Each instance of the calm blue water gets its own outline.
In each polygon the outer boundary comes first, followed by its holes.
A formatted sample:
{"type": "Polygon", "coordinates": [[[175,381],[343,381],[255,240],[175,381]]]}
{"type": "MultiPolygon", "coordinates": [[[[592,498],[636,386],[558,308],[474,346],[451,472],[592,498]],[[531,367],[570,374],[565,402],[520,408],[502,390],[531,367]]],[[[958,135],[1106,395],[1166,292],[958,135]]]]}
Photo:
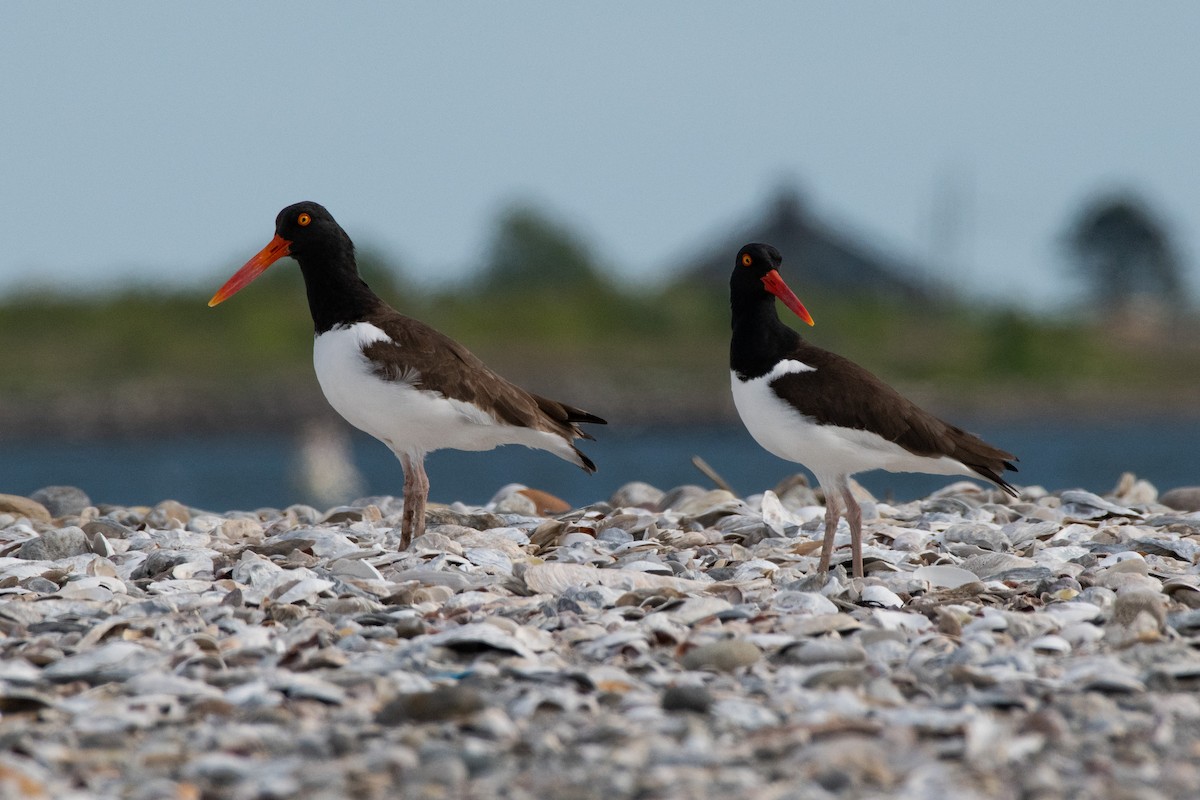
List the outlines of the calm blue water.
{"type": "MultiPolygon", "coordinates": [[[[152,504],[166,498],[217,511],[283,506],[309,500],[297,484],[298,442],[283,436],[211,436],[194,438],[86,443],[6,443],[0,450],[0,493],[27,494],[47,484],[79,485],[96,503],[152,504]]],[[[700,455],[743,495],[761,491],[801,468],[767,454],[739,427],[695,429],[597,429],[598,442],[584,442],[584,448],[600,468],[591,476],[549,454],[511,446],[484,453],[436,452],[427,461],[433,501],[483,503],[505,483],[518,482],[549,491],[578,506],[609,497],[616,487],[635,478],[665,489],[685,483],[709,484],[690,462],[692,455],[700,455]]],[[[1200,483],[1200,420],[1159,420],[1136,422],[970,423],[964,426],[1019,455],[1021,471],[1013,482],[1039,484],[1049,489],[1082,488],[1101,493],[1111,489],[1123,471],[1132,471],[1163,489],[1200,483]]],[[[353,457],[366,482],[365,494],[401,494],[401,466],[384,446],[354,431],[353,457]]],[[[906,500],[925,494],[954,479],[876,471],[857,476],[876,496],[906,500]]]]}

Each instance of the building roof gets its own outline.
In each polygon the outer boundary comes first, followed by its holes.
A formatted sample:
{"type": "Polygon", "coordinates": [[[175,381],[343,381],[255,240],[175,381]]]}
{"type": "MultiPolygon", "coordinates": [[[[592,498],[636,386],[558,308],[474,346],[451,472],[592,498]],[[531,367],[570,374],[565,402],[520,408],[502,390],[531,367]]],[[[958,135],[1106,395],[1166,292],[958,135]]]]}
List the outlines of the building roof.
{"type": "Polygon", "coordinates": [[[774,246],[783,254],[786,278],[807,288],[854,295],[887,295],[913,301],[930,300],[939,290],[928,270],[904,259],[884,252],[858,237],[817,217],[807,208],[794,188],[787,187],[777,192],[757,217],[739,226],[700,251],[697,256],[684,262],[682,272],[693,279],[723,286],[728,283],[733,257],[746,242],[763,242],[774,246]]]}

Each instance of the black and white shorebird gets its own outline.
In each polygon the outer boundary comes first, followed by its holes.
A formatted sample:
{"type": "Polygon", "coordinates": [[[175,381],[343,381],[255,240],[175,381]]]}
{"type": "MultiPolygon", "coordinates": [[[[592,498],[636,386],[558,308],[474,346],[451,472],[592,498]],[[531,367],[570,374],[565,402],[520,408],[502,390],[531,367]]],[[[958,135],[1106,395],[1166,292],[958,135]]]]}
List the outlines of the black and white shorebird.
{"type": "Polygon", "coordinates": [[[1006,469],[1015,471],[1014,456],[924,411],[862,367],[838,355],[815,347],[779,319],[775,304],[776,297],[810,326],[813,318],[777,272],[783,259],[774,246],[754,242],[739,250],[730,282],[732,321],[730,357],[732,393],[739,415],[752,436],[762,447],[778,457],[803,464],[814,473],[826,499],[825,530],[819,568],[824,574],[829,568],[838,520],[845,513],[850,529],[854,577],[863,577],[861,511],[848,486],[848,476],[873,469],[982,477],[1015,497],[1018,493],[1002,476],[1006,469]]]}
{"type": "Polygon", "coordinates": [[[572,443],[578,438],[593,439],[579,427],[580,423],[606,424],[603,419],[575,407],[527,392],[498,375],[460,344],[423,323],[398,313],[377,296],[359,276],[352,241],[326,209],[315,202],[300,202],[278,213],[273,240],[233,275],[208,303],[213,307],[238,292],[279,259],[288,255],[300,264],[315,332],[314,368],[327,402],[349,423],[385,443],[403,464],[404,480],[401,549],[423,533],[429,485],[424,466],[425,455],[437,449],[488,450],[504,444],[520,444],[552,453],[592,473],[596,465],[572,443]]]}

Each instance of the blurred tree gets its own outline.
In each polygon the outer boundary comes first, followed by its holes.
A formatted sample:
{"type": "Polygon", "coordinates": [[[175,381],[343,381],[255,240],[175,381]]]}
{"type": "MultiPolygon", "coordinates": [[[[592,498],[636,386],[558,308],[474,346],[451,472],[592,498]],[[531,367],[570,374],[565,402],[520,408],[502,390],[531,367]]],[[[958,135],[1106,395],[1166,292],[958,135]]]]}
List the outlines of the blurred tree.
{"type": "Polygon", "coordinates": [[[1029,376],[1035,372],[1038,339],[1036,328],[1028,317],[1014,310],[1002,310],[987,323],[987,335],[983,338],[986,345],[985,357],[988,369],[999,375],[1029,376]]]}
{"type": "Polygon", "coordinates": [[[405,270],[395,264],[394,260],[369,247],[365,248],[356,248],[356,258],[361,277],[375,292],[389,301],[398,302],[398,298],[406,298],[415,293],[415,288],[407,281],[405,270]]]}
{"type": "Polygon", "coordinates": [[[1165,307],[1180,309],[1186,302],[1180,264],[1167,231],[1145,203],[1130,192],[1099,198],[1087,205],[1067,232],[1067,245],[1076,270],[1090,285],[1090,290],[1099,306],[1111,310],[1124,309],[1150,301],[1165,307]]]}
{"type": "Polygon", "coordinates": [[[506,210],[501,216],[489,248],[486,266],[481,279],[482,288],[489,291],[518,292],[577,290],[595,290],[604,288],[605,284],[588,247],[577,234],[530,206],[516,205],[506,210]]]}

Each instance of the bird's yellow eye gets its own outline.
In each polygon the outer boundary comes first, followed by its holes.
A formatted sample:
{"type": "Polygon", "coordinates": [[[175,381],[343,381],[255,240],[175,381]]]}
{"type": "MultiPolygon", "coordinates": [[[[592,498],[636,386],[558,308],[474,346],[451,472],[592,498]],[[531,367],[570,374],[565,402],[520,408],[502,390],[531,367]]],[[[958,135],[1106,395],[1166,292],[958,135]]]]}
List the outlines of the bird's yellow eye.
{"type": "Polygon", "coordinates": [[[741,265],[748,267],[753,263],[753,258],[748,254],[743,254],[741,258],[741,265]]]}
{"type": "Polygon", "coordinates": [[[310,224],[311,220],[311,216],[307,213],[301,213],[297,219],[297,223],[301,226],[306,226],[310,224]]]}

